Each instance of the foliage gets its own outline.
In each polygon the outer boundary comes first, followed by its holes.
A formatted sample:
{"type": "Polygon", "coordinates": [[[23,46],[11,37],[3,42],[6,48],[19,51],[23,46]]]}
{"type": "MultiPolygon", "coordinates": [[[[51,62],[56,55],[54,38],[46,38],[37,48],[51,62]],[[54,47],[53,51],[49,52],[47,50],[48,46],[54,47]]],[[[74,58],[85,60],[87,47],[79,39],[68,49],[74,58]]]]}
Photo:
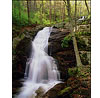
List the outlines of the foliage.
{"type": "Polygon", "coordinates": [[[92,32],[87,32],[83,31],[85,32],[78,32],[79,35],[88,35],[88,37],[91,33],[92,32]]]}
{"type": "MultiPolygon", "coordinates": [[[[33,23],[38,24],[42,24],[46,25],[51,24],[55,24],[61,22],[65,22],[63,21],[67,22],[68,21],[68,17],[66,17],[68,14],[65,3],[64,2],[64,1],[57,2],[59,1],[49,1],[43,0],[43,2],[41,1],[30,1],[29,4],[29,11],[30,19],[30,23],[28,23],[28,16],[27,1],[19,1],[13,0],[12,5],[12,13],[13,23],[18,25],[21,26],[33,24],[33,23]],[[35,9],[34,4],[36,4],[36,8],[35,9]],[[50,14],[50,10],[51,8],[51,12],[50,14]],[[51,19],[50,21],[50,17],[51,15],[51,19]],[[50,2],[51,2],[51,6],[50,3],[50,2]],[[34,3],[35,2],[37,3],[34,3]]],[[[77,17],[85,15],[87,15],[87,11],[85,10],[87,10],[83,1],[78,1],[77,3],[78,7],[77,5],[78,14],[77,12],[77,17]]],[[[71,9],[71,18],[75,17],[74,16],[75,1],[74,3],[74,1],[70,1],[71,9]]],[[[88,20],[90,17],[90,15],[88,15],[88,20]]],[[[88,3],[89,9],[90,7],[88,3]]]]}
{"type": "Polygon", "coordinates": [[[77,76],[80,77],[86,78],[86,77],[90,75],[90,70],[91,72],[90,67],[90,65],[85,66],[79,67],[78,68],[78,72],[77,76]]]}
{"type": "Polygon", "coordinates": [[[78,71],[78,68],[76,67],[74,68],[69,68],[68,70],[68,74],[69,76],[73,76],[77,75],[78,71]]]}
{"type": "Polygon", "coordinates": [[[83,77],[84,78],[88,76],[86,75],[90,75],[90,65],[86,65],[88,66],[81,66],[72,68],[68,68],[68,75],[71,77],[75,76],[78,77],[83,77]]]}
{"type": "Polygon", "coordinates": [[[91,19],[91,14],[89,14],[87,18],[87,19],[91,19]]]}
{"type": "Polygon", "coordinates": [[[72,41],[72,37],[73,36],[69,35],[65,37],[64,38],[62,41],[61,47],[62,46],[64,48],[68,47],[69,46],[69,42],[72,41]]]}

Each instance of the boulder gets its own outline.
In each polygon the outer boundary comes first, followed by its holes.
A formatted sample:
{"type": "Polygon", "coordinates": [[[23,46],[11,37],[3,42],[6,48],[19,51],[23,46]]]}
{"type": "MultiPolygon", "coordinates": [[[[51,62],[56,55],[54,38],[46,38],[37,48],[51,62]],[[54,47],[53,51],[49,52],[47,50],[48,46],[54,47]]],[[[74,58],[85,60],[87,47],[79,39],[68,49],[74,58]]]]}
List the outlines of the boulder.
{"type": "Polygon", "coordinates": [[[73,43],[72,42],[68,43],[70,44],[69,47],[64,48],[61,46],[62,42],[62,41],[64,38],[65,37],[69,34],[70,34],[70,30],[66,29],[64,29],[58,28],[60,29],[56,28],[53,28],[53,29],[50,36],[49,41],[49,47],[48,45],[49,49],[49,55],[53,56],[55,58],[58,63],[56,64],[58,64],[58,68],[60,72],[61,78],[62,80],[66,80],[68,77],[67,72],[67,68],[70,67],[75,66],[76,63],[74,50],[73,45],[73,43]]]}

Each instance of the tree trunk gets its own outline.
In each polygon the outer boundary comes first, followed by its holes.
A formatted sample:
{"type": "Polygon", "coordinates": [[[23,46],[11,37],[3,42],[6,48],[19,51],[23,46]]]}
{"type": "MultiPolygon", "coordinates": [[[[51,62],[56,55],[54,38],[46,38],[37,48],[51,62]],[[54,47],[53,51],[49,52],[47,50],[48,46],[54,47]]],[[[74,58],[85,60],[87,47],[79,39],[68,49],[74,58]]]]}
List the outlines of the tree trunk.
{"type": "Polygon", "coordinates": [[[51,0],[49,2],[50,13],[49,11],[49,13],[50,25],[51,23],[51,0]]]}
{"type": "MultiPolygon", "coordinates": [[[[77,42],[75,35],[77,25],[76,22],[77,8],[77,0],[75,0],[75,25],[74,26],[75,26],[73,30],[73,25],[72,23],[74,22],[71,22],[70,17],[71,8],[70,11],[67,7],[67,11],[69,11],[69,16],[68,14],[70,25],[71,31],[73,43],[75,54],[76,58],[77,66],[82,66],[82,65],[79,53],[78,49],[77,42]]],[[[70,2],[71,1],[67,0],[68,1],[67,4],[70,4],[70,2]]],[[[64,0],[65,4],[66,6],[66,1],[64,0]]],[[[69,8],[70,8],[70,7],[69,6],[69,8]]]]}
{"type": "Polygon", "coordinates": [[[85,0],[85,4],[89,15],[89,10],[88,5],[86,1],[87,0],[85,0]]]}
{"type": "Polygon", "coordinates": [[[77,66],[82,66],[82,65],[79,53],[78,49],[77,42],[75,35],[77,25],[76,22],[77,9],[77,0],[75,0],[75,23],[74,32],[72,33],[73,41],[74,49],[76,57],[77,66]]]}
{"type": "Polygon", "coordinates": [[[42,15],[44,10],[44,5],[43,0],[42,1],[42,15]]]}
{"type": "Polygon", "coordinates": [[[27,7],[28,19],[28,23],[30,23],[30,16],[29,5],[29,1],[27,0],[27,7]]]}
{"type": "Polygon", "coordinates": [[[55,9],[56,5],[56,1],[54,0],[54,21],[56,21],[56,7],[55,9]]]}
{"type": "Polygon", "coordinates": [[[21,22],[21,1],[17,1],[19,2],[19,14],[20,24],[21,22]]]}
{"type": "Polygon", "coordinates": [[[70,0],[67,0],[67,7],[68,15],[70,18],[71,11],[70,0]]]}
{"type": "MultiPolygon", "coordinates": [[[[60,13],[62,13],[62,2],[60,2],[60,13]]],[[[61,14],[59,19],[62,21],[62,14],[61,14]]]]}
{"type": "Polygon", "coordinates": [[[34,9],[36,12],[37,3],[36,5],[36,0],[34,0],[34,9]]]}
{"type": "Polygon", "coordinates": [[[63,3],[63,23],[65,19],[65,5],[63,3]]]}
{"type": "Polygon", "coordinates": [[[70,0],[67,0],[67,2],[64,0],[62,1],[64,1],[66,6],[69,19],[70,21],[71,15],[70,16],[71,12],[70,0]]]}
{"type": "Polygon", "coordinates": [[[43,0],[42,1],[42,3],[40,3],[40,23],[43,23],[42,18],[43,20],[43,0]]]}

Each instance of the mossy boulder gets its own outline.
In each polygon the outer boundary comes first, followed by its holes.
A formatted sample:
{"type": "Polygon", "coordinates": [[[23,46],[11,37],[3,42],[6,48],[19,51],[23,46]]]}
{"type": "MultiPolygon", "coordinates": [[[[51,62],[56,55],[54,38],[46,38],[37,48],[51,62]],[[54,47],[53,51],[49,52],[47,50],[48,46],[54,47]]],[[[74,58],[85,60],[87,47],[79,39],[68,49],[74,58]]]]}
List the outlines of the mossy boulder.
{"type": "Polygon", "coordinates": [[[59,96],[65,94],[63,93],[68,93],[73,89],[71,87],[67,87],[65,88],[58,93],[59,96]]]}
{"type": "Polygon", "coordinates": [[[68,75],[71,77],[77,75],[78,71],[78,68],[76,67],[72,68],[68,68],[68,75]]]}

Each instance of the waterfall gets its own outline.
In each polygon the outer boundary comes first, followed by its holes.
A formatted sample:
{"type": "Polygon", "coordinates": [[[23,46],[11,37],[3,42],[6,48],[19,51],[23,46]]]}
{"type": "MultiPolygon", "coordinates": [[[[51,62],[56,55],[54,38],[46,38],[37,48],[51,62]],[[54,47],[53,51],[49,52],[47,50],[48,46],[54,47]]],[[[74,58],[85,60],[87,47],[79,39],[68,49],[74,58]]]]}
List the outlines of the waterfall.
{"type": "Polygon", "coordinates": [[[42,29],[44,30],[39,31],[36,36],[34,40],[32,42],[32,52],[30,58],[27,62],[26,64],[25,77],[26,80],[24,81],[23,86],[20,93],[17,97],[18,98],[36,98],[34,97],[38,94],[36,92],[40,87],[43,88],[45,94],[50,88],[51,88],[57,84],[60,83],[59,78],[60,80],[60,75],[55,61],[54,58],[48,55],[48,41],[50,34],[52,31],[52,27],[46,27],[44,28],[42,29]]]}

